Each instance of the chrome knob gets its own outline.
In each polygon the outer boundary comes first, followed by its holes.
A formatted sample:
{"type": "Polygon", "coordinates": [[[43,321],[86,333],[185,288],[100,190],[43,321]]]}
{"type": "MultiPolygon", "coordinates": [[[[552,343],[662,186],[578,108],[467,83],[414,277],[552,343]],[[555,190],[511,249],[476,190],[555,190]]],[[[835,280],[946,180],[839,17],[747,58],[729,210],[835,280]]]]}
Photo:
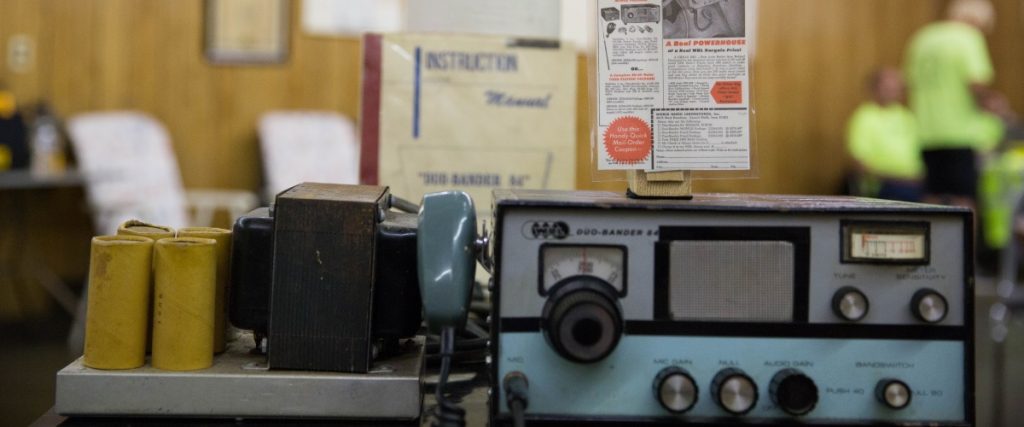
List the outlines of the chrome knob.
{"type": "Polygon", "coordinates": [[[865,294],[855,287],[847,286],[837,290],[832,299],[832,307],[835,314],[842,319],[849,321],[858,321],[863,319],[868,313],[870,304],[865,294]]]}
{"type": "Polygon", "coordinates": [[[742,415],[752,410],[756,405],[758,398],[758,392],[757,387],[753,380],[741,370],[734,368],[728,368],[718,372],[714,378],[711,385],[712,395],[716,403],[726,411],[736,415],[742,415]]]}
{"type": "Polygon", "coordinates": [[[663,407],[670,412],[679,414],[690,410],[697,402],[699,391],[697,386],[693,379],[685,369],[673,366],[662,369],[655,378],[653,386],[656,398],[663,407]]]}
{"type": "Polygon", "coordinates": [[[893,409],[902,409],[908,406],[911,402],[912,392],[908,385],[901,381],[896,379],[883,379],[877,384],[875,392],[876,397],[880,402],[893,409]]]}
{"type": "Polygon", "coordinates": [[[917,291],[912,297],[910,307],[913,315],[918,319],[927,323],[937,323],[942,321],[946,316],[948,312],[948,305],[946,299],[939,293],[933,289],[925,288],[917,291]]]}

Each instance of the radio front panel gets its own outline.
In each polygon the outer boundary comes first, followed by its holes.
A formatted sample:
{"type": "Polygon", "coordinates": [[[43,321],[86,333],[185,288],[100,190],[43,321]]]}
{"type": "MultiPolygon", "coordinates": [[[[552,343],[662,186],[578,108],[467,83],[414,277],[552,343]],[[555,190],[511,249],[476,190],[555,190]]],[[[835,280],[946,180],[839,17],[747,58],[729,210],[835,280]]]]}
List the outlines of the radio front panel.
{"type": "Polygon", "coordinates": [[[971,323],[970,215],[964,211],[900,204],[872,210],[871,202],[856,201],[853,209],[783,208],[744,208],[670,205],[648,202],[546,204],[545,199],[503,203],[499,197],[496,212],[496,274],[492,353],[493,370],[492,413],[499,421],[508,419],[500,380],[512,371],[525,374],[529,381],[528,420],[686,421],[718,424],[749,422],[792,422],[814,425],[897,423],[973,424],[973,373],[971,323]]]}
{"type": "Polygon", "coordinates": [[[963,365],[963,342],[953,341],[846,339],[765,338],[629,335],[627,331],[615,352],[602,362],[586,365],[569,362],[552,351],[542,335],[534,333],[509,333],[502,336],[500,345],[503,349],[498,379],[513,371],[523,372],[530,380],[530,413],[538,414],[617,418],[665,418],[673,415],[659,403],[652,392],[653,380],[659,372],[671,366],[684,368],[694,381],[697,391],[695,406],[677,418],[694,419],[734,416],[717,405],[711,396],[710,383],[720,370],[738,368],[744,371],[756,384],[758,397],[753,409],[737,419],[791,419],[806,422],[851,421],[862,422],[880,420],[904,422],[924,420],[957,424],[964,422],[964,371],[948,369],[963,365]],[[770,382],[779,371],[796,368],[812,379],[818,388],[819,399],[812,411],[799,418],[786,413],[770,399],[770,382]],[[892,377],[907,383],[912,393],[910,405],[900,411],[878,402],[874,391],[879,380],[892,377]]]}
{"type": "MultiPolygon", "coordinates": [[[[964,242],[963,219],[955,215],[932,217],[919,215],[899,216],[897,222],[924,222],[931,225],[931,247],[943,249],[932,254],[928,265],[845,263],[841,261],[841,223],[847,219],[877,222],[893,221],[892,215],[849,215],[781,214],[603,211],[565,209],[559,210],[522,208],[510,212],[503,220],[502,258],[518,260],[514,268],[503,269],[500,281],[502,285],[501,312],[503,317],[539,317],[547,298],[537,291],[542,266],[539,259],[542,247],[558,245],[616,245],[625,248],[627,270],[623,273],[630,292],[620,300],[626,320],[654,320],[656,311],[654,294],[655,254],[659,242],[707,242],[715,237],[661,239],[660,232],[684,233],[691,230],[711,228],[727,234],[734,227],[742,233],[797,229],[805,230],[809,237],[808,260],[804,262],[808,270],[808,293],[807,318],[810,323],[850,323],[833,312],[831,301],[838,289],[851,286],[861,290],[868,298],[870,310],[857,324],[922,325],[907,308],[916,289],[928,287],[937,291],[949,301],[949,312],[939,325],[964,325],[964,242]],[[569,232],[564,238],[533,236],[535,226],[567,224],[569,232]]],[[[544,274],[550,283],[553,274],[566,275],[560,268],[549,268],[544,274]]],[[[718,263],[731,261],[708,255],[704,261],[718,263]]],[[[769,236],[762,242],[788,242],[783,235],[774,240],[769,236]]],[[[742,236],[723,236],[719,242],[728,241],[742,236]]],[[[760,292],[760,288],[752,288],[750,292],[760,292]]]]}

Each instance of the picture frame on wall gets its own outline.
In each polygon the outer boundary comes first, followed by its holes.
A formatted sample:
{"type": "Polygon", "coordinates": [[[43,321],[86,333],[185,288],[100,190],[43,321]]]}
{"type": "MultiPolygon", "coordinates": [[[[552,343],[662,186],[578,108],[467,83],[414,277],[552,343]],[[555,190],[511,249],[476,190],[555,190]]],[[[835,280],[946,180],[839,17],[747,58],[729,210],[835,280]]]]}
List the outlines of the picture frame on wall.
{"type": "Polygon", "coordinates": [[[205,0],[204,33],[205,55],[210,62],[223,65],[270,64],[284,63],[288,59],[290,38],[289,23],[290,0],[205,0]]]}

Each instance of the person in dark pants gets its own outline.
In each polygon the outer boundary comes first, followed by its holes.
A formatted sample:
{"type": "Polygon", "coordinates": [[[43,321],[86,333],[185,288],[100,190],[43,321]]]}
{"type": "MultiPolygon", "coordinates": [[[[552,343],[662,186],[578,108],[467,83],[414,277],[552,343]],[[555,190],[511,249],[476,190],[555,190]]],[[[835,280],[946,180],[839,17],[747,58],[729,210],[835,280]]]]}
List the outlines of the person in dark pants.
{"type": "Polygon", "coordinates": [[[983,111],[981,103],[992,92],[987,88],[995,76],[983,32],[992,28],[995,16],[992,4],[986,0],[953,0],[948,9],[948,20],[927,25],[913,36],[907,49],[904,64],[910,91],[910,106],[916,115],[926,173],[924,201],[974,207],[977,193],[978,173],[977,153],[993,149],[1002,137],[1002,124],[996,116],[983,111]]]}

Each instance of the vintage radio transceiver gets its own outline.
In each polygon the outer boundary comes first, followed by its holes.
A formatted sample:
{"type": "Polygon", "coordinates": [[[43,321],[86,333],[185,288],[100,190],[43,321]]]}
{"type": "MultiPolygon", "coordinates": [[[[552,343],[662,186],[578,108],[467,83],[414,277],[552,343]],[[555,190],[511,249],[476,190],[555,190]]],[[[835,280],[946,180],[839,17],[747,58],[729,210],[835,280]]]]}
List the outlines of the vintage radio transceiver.
{"type": "Polygon", "coordinates": [[[696,195],[691,201],[633,200],[611,193],[497,191],[494,202],[491,420],[500,425],[511,423],[517,409],[527,421],[732,424],[746,423],[826,426],[870,424],[958,426],[974,425],[972,219],[967,209],[851,198],[738,195],[696,195]]]}
{"type": "MultiPolygon", "coordinates": [[[[704,194],[689,200],[633,200],[611,192],[495,191],[493,235],[478,236],[474,205],[464,192],[427,194],[417,215],[394,212],[387,187],[304,184],[279,193],[272,209],[257,210],[236,222],[230,304],[231,323],[267,338],[266,358],[237,342],[208,369],[183,373],[152,370],[98,371],[74,362],[58,374],[56,408],[61,415],[152,415],[244,418],[293,417],[411,420],[421,416],[424,340],[400,340],[416,334],[424,317],[432,331],[441,333],[442,386],[455,346],[455,332],[465,325],[477,259],[492,273],[489,354],[491,424],[640,424],[856,426],[885,425],[974,426],[972,216],[968,209],[853,198],[704,194]],[[390,369],[375,369],[385,359],[390,369]]],[[[439,419],[458,420],[462,412],[439,391],[439,419]]]]}
{"type": "Polygon", "coordinates": [[[637,5],[625,5],[621,6],[621,18],[623,22],[627,24],[634,23],[648,23],[652,22],[656,23],[660,21],[660,14],[661,10],[660,6],[653,4],[639,4],[637,5]]]}

